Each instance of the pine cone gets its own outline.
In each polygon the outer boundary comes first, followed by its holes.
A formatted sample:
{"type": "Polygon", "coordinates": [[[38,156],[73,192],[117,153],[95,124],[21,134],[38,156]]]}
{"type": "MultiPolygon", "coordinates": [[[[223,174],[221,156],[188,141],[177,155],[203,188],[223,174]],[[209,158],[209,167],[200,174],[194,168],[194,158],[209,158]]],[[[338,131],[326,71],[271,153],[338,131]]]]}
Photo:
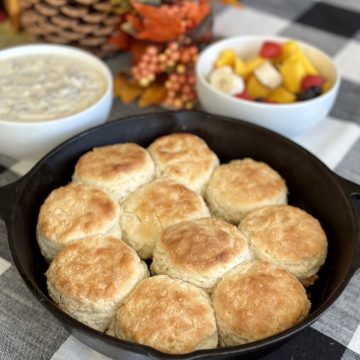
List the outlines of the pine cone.
{"type": "Polygon", "coordinates": [[[120,16],[113,13],[113,6],[109,0],[20,0],[20,4],[22,9],[20,22],[25,31],[40,41],[61,44],[65,44],[80,47],[93,53],[100,57],[105,57],[117,50],[107,42],[108,37],[113,34],[117,30],[120,20],[120,16]]]}

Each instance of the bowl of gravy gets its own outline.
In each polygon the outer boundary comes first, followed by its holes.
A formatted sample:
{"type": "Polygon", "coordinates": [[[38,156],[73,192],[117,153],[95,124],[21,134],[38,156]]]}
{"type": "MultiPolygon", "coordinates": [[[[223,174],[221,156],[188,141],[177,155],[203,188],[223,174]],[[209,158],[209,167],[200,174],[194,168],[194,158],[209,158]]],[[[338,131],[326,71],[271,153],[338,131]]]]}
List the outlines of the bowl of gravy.
{"type": "Polygon", "coordinates": [[[14,47],[0,52],[0,153],[4,154],[17,159],[26,159],[37,160],[60,143],[82,131],[103,123],[107,120],[112,104],[112,75],[105,63],[88,52],[68,46],[59,45],[37,44],[14,47]]]}

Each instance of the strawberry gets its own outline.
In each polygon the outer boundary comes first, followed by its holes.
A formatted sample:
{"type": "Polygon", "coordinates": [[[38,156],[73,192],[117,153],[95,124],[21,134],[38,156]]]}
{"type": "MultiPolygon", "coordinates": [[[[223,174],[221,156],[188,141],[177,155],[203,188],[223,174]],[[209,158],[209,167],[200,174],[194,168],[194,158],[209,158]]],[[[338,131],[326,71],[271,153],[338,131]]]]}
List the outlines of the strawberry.
{"type": "Polygon", "coordinates": [[[280,56],[282,52],[282,48],[281,44],[275,42],[267,41],[265,42],[264,42],[260,51],[260,56],[264,58],[274,58],[280,56]]]}
{"type": "Polygon", "coordinates": [[[270,104],[278,104],[278,102],[273,100],[265,99],[264,102],[270,104]]]}
{"type": "Polygon", "coordinates": [[[251,96],[246,92],[246,90],[243,91],[243,92],[235,94],[234,96],[241,99],[246,100],[251,100],[249,101],[253,100],[251,96]]]}
{"type": "Polygon", "coordinates": [[[313,87],[319,87],[321,88],[324,83],[324,79],[320,76],[316,75],[308,75],[304,77],[301,83],[301,90],[304,91],[305,91],[313,87]]]}

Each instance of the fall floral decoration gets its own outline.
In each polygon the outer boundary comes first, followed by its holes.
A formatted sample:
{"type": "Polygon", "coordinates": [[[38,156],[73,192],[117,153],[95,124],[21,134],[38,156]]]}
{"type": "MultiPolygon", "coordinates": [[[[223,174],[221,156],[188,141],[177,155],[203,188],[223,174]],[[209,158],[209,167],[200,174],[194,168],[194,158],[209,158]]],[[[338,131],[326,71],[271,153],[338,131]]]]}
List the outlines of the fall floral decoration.
{"type": "Polygon", "coordinates": [[[138,98],[142,93],[142,88],[137,84],[133,81],[128,80],[125,74],[118,73],[114,80],[114,95],[120,99],[124,104],[129,104],[138,98]]]}
{"type": "Polygon", "coordinates": [[[138,1],[131,2],[135,13],[129,13],[126,18],[125,29],[127,24],[128,28],[132,28],[134,36],[138,39],[156,42],[168,42],[174,40],[181,35],[187,33],[197,27],[205,17],[209,14],[210,10],[209,6],[206,0],[199,0],[198,2],[186,0],[178,0],[170,4],[163,4],[156,6],[142,3],[138,1]]]}
{"type": "MultiPolygon", "coordinates": [[[[125,74],[119,75],[124,82],[115,82],[115,96],[119,96],[120,100],[125,103],[138,99],[138,106],[143,107],[151,105],[161,105],[174,109],[190,109],[196,104],[196,98],[194,68],[200,45],[211,39],[210,33],[200,28],[210,19],[211,8],[208,0],[130,0],[131,11],[123,13],[119,10],[123,17],[118,34],[109,40],[113,44],[126,47],[133,56],[133,64],[127,78],[125,74]]],[[[121,9],[125,8],[123,3],[121,9]]]]}

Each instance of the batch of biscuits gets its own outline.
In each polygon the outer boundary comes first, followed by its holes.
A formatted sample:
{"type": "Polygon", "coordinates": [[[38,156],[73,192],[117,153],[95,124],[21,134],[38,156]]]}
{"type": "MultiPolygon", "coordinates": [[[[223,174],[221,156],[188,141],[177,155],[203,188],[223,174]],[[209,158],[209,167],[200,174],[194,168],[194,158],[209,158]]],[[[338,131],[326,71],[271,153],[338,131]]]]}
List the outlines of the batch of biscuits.
{"type": "Polygon", "coordinates": [[[305,288],[312,285],[327,256],[327,237],[318,220],[301,209],[287,204],[288,189],[285,181],[279,173],[263,162],[247,158],[220,164],[217,156],[200,137],[187,133],[175,133],[158,138],[146,149],[134,143],[116,144],[95,148],[78,158],[70,183],[51,192],[40,209],[36,234],[41,253],[50,265],[46,273],[48,293],[58,307],[74,318],[95,329],[121,339],[150,346],[165,353],[180,354],[202,349],[233,346],[251,342],[271,336],[295,325],[308,315],[311,306],[305,288]]]}

